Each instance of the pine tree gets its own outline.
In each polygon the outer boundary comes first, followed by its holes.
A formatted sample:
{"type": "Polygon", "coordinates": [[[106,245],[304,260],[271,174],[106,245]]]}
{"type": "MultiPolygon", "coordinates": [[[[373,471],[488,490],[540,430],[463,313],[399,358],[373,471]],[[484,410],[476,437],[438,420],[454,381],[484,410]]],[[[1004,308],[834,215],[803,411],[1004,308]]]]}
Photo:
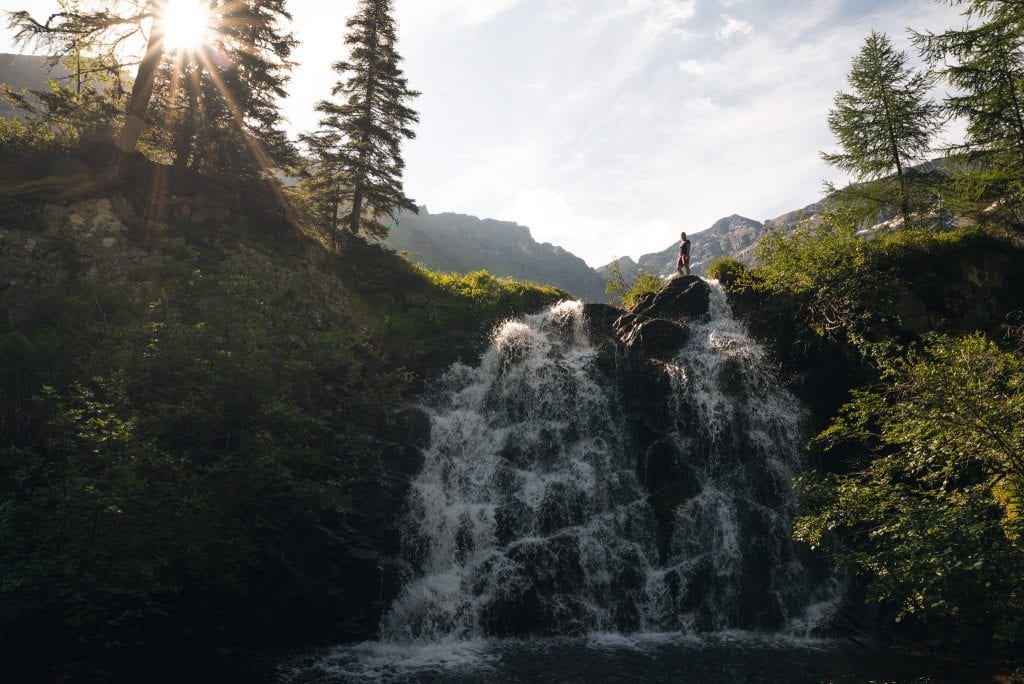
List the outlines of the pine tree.
{"type": "MultiPolygon", "coordinates": [[[[372,237],[384,237],[388,230],[382,219],[401,209],[416,211],[415,203],[405,195],[401,179],[404,163],[401,154],[401,141],[416,136],[409,125],[418,121],[418,115],[406,103],[420,94],[410,88],[400,66],[401,58],[396,50],[396,33],[392,0],[360,0],[358,11],[347,23],[345,42],[349,49],[349,59],[332,64],[340,78],[331,91],[331,96],[343,98],[340,103],[327,100],[319,102],[315,108],[323,115],[318,133],[302,138],[316,159],[314,182],[329,194],[319,201],[321,207],[334,207],[347,212],[340,217],[340,221],[353,235],[361,231],[372,237]]],[[[325,217],[332,232],[336,231],[339,221],[336,213],[325,217]]]]}
{"type": "Polygon", "coordinates": [[[931,139],[940,127],[938,105],[927,98],[934,79],[927,73],[908,69],[906,54],[895,50],[887,36],[873,31],[854,60],[848,78],[853,93],[838,93],[835,99],[835,108],[829,111],[828,123],[842,151],[838,153],[822,153],[823,161],[853,175],[864,184],[851,186],[840,192],[840,198],[897,210],[907,225],[912,211],[924,205],[928,198],[921,196],[935,181],[935,175],[911,168],[926,159],[931,147],[931,139]]]}
{"type": "Polygon", "coordinates": [[[978,219],[986,216],[1007,219],[1019,226],[1024,225],[1024,3],[986,0],[971,0],[965,12],[968,19],[981,19],[979,24],[937,34],[919,34],[914,38],[925,58],[934,63],[943,65],[941,72],[953,90],[944,103],[950,115],[967,121],[967,135],[964,143],[950,149],[964,161],[955,179],[963,201],[975,207],[978,219]]]}

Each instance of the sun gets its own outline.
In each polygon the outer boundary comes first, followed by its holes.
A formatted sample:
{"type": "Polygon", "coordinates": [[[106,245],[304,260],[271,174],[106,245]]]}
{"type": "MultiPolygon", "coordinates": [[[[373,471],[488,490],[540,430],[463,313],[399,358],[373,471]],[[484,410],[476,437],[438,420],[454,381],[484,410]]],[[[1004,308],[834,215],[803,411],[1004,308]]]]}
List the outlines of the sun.
{"type": "Polygon", "coordinates": [[[209,6],[201,0],[168,0],[163,13],[162,22],[164,34],[163,40],[165,49],[175,51],[192,51],[200,48],[207,43],[210,26],[209,6]]]}

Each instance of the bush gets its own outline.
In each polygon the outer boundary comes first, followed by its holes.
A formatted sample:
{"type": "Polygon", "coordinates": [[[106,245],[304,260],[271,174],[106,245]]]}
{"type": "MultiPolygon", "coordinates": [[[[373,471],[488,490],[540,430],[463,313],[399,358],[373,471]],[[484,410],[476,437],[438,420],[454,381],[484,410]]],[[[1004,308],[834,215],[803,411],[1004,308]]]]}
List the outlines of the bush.
{"type": "Polygon", "coordinates": [[[143,310],[112,294],[86,292],[40,301],[39,326],[1,334],[0,419],[7,439],[0,453],[0,641],[23,661],[117,663],[116,668],[92,673],[97,678],[122,678],[158,654],[202,652],[206,641],[228,649],[266,638],[268,629],[295,628],[255,618],[266,614],[285,622],[279,592],[288,587],[290,605],[314,595],[325,605],[323,583],[337,581],[328,601],[344,607],[349,589],[300,540],[328,538],[343,548],[349,540],[353,498],[382,452],[400,449],[387,437],[410,380],[401,368],[385,363],[354,327],[339,320],[328,323],[296,294],[296,283],[273,271],[254,276],[225,264],[208,271],[184,268],[143,310]],[[120,309],[92,310],[103,301],[119,303],[120,309]]]}
{"type": "Polygon", "coordinates": [[[524,308],[536,309],[564,298],[569,298],[566,293],[552,286],[543,286],[507,278],[496,277],[485,270],[476,271],[466,274],[432,272],[421,268],[421,272],[435,286],[466,300],[472,309],[473,315],[491,319],[508,316],[524,308]]]}
{"type": "Polygon", "coordinates": [[[664,282],[657,276],[641,268],[631,279],[627,279],[622,272],[620,261],[615,257],[608,268],[608,277],[606,281],[606,294],[615,299],[619,305],[626,309],[632,308],[640,296],[647,293],[656,293],[664,287],[664,282]]]}
{"type": "Polygon", "coordinates": [[[749,271],[745,265],[738,260],[726,257],[720,257],[713,260],[708,267],[707,272],[709,279],[718,280],[725,288],[730,288],[743,283],[748,276],[749,271]]]}
{"type": "Polygon", "coordinates": [[[627,290],[622,296],[622,304],[624,308],[631,309],[642,295],[650,293],[657,293],[664,287],[665,283],[656,275],[640,269],[627,290]]]}
{"type": "Polygon", "coordinates": [[[887,608],[888,617],[966,647],[997,645],[1018,653],[1024,642],[1024,526],[1020,514],[1024,493],[1024,363],[1018,355],[1002,351],[982,334],[958,338],[935,335],[906,359],[887,359],[883,364],[883,385],[857,393],[819,440],[834,454],[847,453],[849,474],[819,478],[806,476],[798,483],[810,513],[796,521],[796,537],[818,548],[828,543],[836,566],[851,568],[866,581],[869,598],[887,608]]]}
{"type": "Polygon", "coordinates": [[[874,245],[856,235],[856,223],[850,215],[828,214],[819,223],[805,224],[788,234],[778,231],[769,231],[757,246],[757,264],[754,283],[757,288],[793,296],[801,302],[810,323],[824,336],[844,338],[858,345],[869,340],[871,329],[882,322],[884,305],[892,296],[888,284],[892,274],[880,272],[872,262],[874,245]]]}

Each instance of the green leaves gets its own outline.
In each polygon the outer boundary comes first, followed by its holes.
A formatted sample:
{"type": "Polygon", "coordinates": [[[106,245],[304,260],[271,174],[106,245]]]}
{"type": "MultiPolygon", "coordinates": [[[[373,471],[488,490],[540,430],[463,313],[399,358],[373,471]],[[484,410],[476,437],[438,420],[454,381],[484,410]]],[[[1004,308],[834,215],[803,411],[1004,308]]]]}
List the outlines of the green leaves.
{"type": "MultiPolygon", "coordinates": [[[[174,649],[184,634],[219,634],[212,644],[224,645],[226,633],[244,634],[251,610],[272,611],[272,595],[284,583],[297,592],[321,593],[320,554],[309,554],[300,541],[333,533],[342,548],[352,533],[343,521],[352,516],[356,485],[380,469],[378,455],[391,450],[392,416],[408,387],[409,377],[382,363],[354,324],[295,295],[311,287],[304,270],[290,270],[269,259],[242,267],[222,258],[208,269],[186,264],[157,278],[161,289],[146,307],[128,306],[99,315],[88,308],[105,298],[95,293],[46,299],[37,293],[38,324],[0,334],[0,423],[9,439],[0,449],[0,639],[6,647],[37,634],[54,635],[47,659],[117,661],[120,648],[174,649]]],[[[341,581],[332,600],[349,600],[341,581]]]]}
{"type": "Polygon", "coordinates": [[[811,323],[823,336],[843,338],[863,347],[873,336],[871,331],[887,319],[886,304],[893,295],[887,281],[890,276],[880,262],[878,245],[857,237],[855,223],[849,213],[832,212],[819,219],[807,221],[790,234],[772,230],[763,237],[756,250],[758,265],[747,280],[750,286],[766,291],[791,295],[801,301],[811,323]]]}
{"type": "Polygon", "coordinates": [[[871,599],[893,608],[893,619],[955,628],[960,639],[1024,640],[1024,549],[1019,505],[1024,488],[1024,361],[979,333],[960,338],[934,335],[904,357],[881,358],[882,383],[873,389],[856,392],[830,428],[817,438],[828,451],[861,451],[866,463],[849,474],[820,477],[806,475],[797,482],[810,513],[797,520],[795,536],[817,548],[830,539],[835,561],[865,577],[871,599]]]}

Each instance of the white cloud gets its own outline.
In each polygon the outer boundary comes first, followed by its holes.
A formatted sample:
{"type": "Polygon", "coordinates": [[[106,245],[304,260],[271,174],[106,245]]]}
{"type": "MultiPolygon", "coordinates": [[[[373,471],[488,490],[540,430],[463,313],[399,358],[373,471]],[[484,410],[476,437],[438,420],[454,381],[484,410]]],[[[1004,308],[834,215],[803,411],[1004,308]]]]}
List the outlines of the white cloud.
{"type": "Polygon", "coordinates": [[[495,19],[503,13],[524,2],[523,0],[399,0],[396,9],[404,30],[410,35],[441,30],[453,30],[477,27],[495,19]]]}
{"type": "Polygon", "coordinates": [[[677,68],[682,73],[697,76],[706,73],[706,66],[697,60],[695,59],[690,59],[686,60],[681,60],[677,62],[677,68]]]}
{"type": "Polygon", "coordinates": [[[754,30],[753,26],[743,21],[724,14],[721,17],[724,23],[715,29],[715,35],[721,42],[729,42],[731,38],[737,35],[750,35],[754,30]]]}

